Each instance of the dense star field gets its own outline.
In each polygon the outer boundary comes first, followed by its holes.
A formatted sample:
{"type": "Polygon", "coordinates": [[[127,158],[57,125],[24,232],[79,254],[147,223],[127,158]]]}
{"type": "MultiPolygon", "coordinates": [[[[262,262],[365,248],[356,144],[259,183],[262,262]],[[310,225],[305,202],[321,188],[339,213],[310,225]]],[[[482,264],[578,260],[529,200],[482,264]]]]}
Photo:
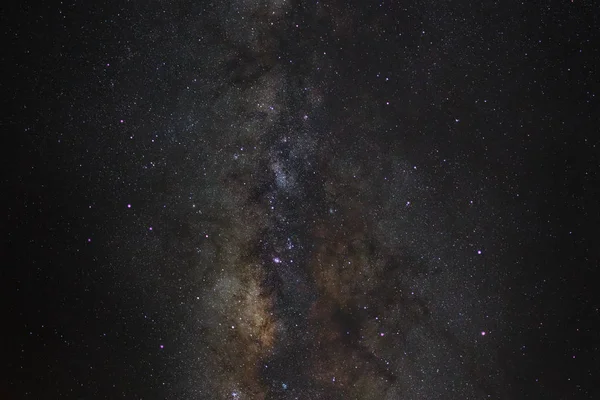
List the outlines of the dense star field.
{"type": "Polygon", "coordinates": [[[600,251],[594,237],[600,225],[599,133],[596,65],[599,54],[592,42],[598,31],[593,2],[565,0],[541,4],[509,1],[463,2],[239,0],[231,1],[155,1],[20,3],[4,9],[1,25],[10,44],[3,53],[3,124],[5,151],[2,293],[3,315],[0,397],[8,399],[376,399],[591,399],[600,397],[600,302],[595,290],[600,251]]]}

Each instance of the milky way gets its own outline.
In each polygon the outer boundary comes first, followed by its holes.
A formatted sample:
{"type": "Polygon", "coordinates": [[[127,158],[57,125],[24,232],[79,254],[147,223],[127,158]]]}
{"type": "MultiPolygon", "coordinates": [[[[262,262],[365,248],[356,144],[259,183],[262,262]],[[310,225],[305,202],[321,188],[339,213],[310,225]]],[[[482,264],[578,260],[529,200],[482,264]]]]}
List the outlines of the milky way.
{"type": "MultiPolygon", "coordinates": [[[[432,177],[421,173],[399,143],[378,138],[378,129],[385,129],[381,108],[390,102],[369,109],[371,102],[383,102],[362,85],[348,106],[335,100],[337,70],[319,42],[323,40],[318,30],[312,32],[281,20],[298,12],[297,20],[332,29],[326,35],[348,36],[355,17],[318,4],[295,10],[285,1],[267,3],[241,2],[216,7],[215,14],[216,35],[226,41],[209,62],[219,80],[210,103],[202,111],[212,123],[206,135],[200,126],[189,132],[201,139],[205,181],[194,186],[178,184],[174,191],[195,194],[194,217],[185,217],[190,237],[196,237],[197,251],[190,273],[202,275],[190,289],[198,294],[199,305],[185,315],[187,351],[196,359],[186,369],[188,384],[181,390],[214,398],[264,399],[279,398],[376,399],[424,396],[431,399],[450,385],[467,397],[501,389],[498,378],[488,383],[468,353],[472,344],[459,339],[448,324],[448,302],[468,303],[470,296],[456,284],[468,273],[445,248],[429,249],[428,244],[445,238],[430,221],[443,221],[442,208],[454,206],[448,199],[436,208],[432,177]]],[[[470,334],[477,341],[477,326],[470,334]]]]}
{"type": "Polygon", "coordinates": [[[7,327],[6,365],[12,374],[0,383],[0,398],[279,399],[330,400],[590,398],[597,381],[593,368],[600,304],[587,294],[598,259],[590,232],[597,232],[598,144],[592,109],[597,93],[592,89],[591,8],[584,0],[540,7],[530,2],[454,2],[242,0],[226,1],[159,0],[116,4],[65,2],[37,7],[21,4],[6,12],[6,36],[13,44],[3,57],[10,68],[6,127],[18,144],[10,148],[6,239],[7,327]]]}

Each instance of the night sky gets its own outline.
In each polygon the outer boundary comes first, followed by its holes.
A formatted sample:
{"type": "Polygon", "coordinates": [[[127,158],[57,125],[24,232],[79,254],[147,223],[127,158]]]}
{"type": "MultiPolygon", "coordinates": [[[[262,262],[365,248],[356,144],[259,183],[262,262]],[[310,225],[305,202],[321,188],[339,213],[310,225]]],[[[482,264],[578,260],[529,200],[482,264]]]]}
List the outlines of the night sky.
{"type": "Polygon", "coordinates": [[[598,9],[593,1],[567,0],[546,2],[225,0],[221,1],[162,0],[106,2],[102,1],[18,2],[3,7],[2,96],[3,201],[1,291],[0,399],[297,399],[301,400],[478,399],[600,399],[600,302],[598,273],[600,254],[600,142],[597,63],[598,9]]]}

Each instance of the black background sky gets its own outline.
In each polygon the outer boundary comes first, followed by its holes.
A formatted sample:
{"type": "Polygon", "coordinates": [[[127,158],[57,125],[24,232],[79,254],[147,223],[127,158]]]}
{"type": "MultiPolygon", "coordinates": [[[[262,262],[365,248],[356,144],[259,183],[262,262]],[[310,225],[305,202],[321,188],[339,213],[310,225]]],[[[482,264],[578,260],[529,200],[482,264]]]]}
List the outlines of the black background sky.
{"type": "Polygon", "coordinates": [[[600,161],[596,64],[597,8],[592,1],[299,2],[242,0],[219,2],[188,1],[19,3],[2,7],[2,25],[6,44],[2,53],[4,197],[0,398],[94,399],[99,398],[244,399],[590,399],[600,397],[600,300],[597,291],[600,161]]]}

